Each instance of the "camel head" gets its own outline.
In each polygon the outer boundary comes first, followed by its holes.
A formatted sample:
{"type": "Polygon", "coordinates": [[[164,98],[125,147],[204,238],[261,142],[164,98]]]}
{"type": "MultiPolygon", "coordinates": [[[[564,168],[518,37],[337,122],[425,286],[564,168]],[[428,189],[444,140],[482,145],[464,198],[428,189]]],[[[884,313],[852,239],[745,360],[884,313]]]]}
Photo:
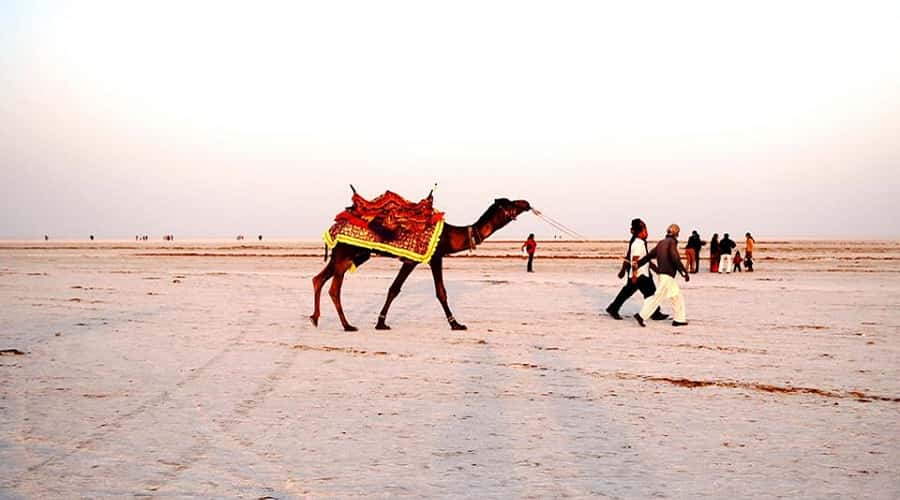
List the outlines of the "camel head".
{"type": "Polygon", "coordinates": [[[513,220],[522,213],[531,210],[530,202],[523,200],[510,200],[506,198],[497,198],[493,203],[486,211],[475,225],[476,227],[481,228],[482,235],[485,237],[503,227],[513,220]]]}
{"type": "Polygon", "coordinates": [[[505,198],[494,199],[494,206],[508,219],[507,222],[515,220],[517,216],[524,212],[531,210],[531,207],[529,202],[525,200],[516,200],[512,201],[505,198]]]}

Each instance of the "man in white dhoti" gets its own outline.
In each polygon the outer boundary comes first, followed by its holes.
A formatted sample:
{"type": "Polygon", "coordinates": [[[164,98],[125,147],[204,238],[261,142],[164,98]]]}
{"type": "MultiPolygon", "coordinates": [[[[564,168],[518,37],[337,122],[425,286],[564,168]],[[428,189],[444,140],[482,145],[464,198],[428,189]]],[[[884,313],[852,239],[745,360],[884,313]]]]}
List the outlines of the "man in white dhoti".
{"type": "Polygon", "coordinates": [[[639,260],[638,265],[642,265],[655,257],[657,262],[659,281],[655,294],[645,299],[641,311],[633,316],[641,326],[645,326],[645,319],[649,318],[665,299],[670,299],[673,310],[673,326],[683,326],[687,325],[685,306],[684,300],[676,280],[676,272],[681,274],[687,282],[691,279],[681,260],[677,246],[677,239],[680,233],[680,227],[676,224],[671,224],[667,230],[666,238],[659,242],[653,250],[639,260]]]}

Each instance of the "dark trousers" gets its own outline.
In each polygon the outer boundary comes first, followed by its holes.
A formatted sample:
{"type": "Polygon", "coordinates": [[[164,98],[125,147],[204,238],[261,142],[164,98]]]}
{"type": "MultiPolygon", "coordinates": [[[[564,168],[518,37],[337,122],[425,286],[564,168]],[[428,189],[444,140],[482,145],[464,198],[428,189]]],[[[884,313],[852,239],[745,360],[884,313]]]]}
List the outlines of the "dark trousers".
{"type": "MultiPolygon", "coordinates": [[[[607,309],[609,311],[618,312],[623,304],[637,291],[640,290],[644,298],[654,295],[656,291],[655,285],[650,277],[646,276],[638,276],[637,283],[633,283],[629,278],[617,296],[607,309]]],[[[658,307],[655,313],[661,311],[658,307]]]]}
{"type": "Polygon", "coordinates": [[[527,268],[527,272],[533,272],[533,264],[534,254],[529,254],[528,257],[527,268]]]}

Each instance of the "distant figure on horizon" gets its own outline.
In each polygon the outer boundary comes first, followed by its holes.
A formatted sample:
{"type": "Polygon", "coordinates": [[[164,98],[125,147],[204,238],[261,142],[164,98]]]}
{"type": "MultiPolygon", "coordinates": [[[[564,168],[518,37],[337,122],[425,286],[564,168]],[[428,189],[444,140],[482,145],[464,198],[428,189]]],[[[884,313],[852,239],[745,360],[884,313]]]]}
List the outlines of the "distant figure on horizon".
{"type": "Polygon", "coordinates": [[[533,272],[533,264],[534,256],[536,249],[537,245],[532,232],[523,244],[521,248],[526,251],[528,256],[527,267],[527,272],[533,272]]]}
{"type": "Polygon", "coordinates": [[[689,273],[697,273],[699,270],[699,262],[702,246],[706,245],[706,241],[702,241],[697,231],[694,230],[688,240],[686,247],[687,268],[689,273]]]}
{"type": "Polygon", "coordinates": [[[719,262],[718,273],[723,273],[730,274],[732,271],[732,252],[736,246],[733,240],[731,240],[728,233],[725,233],[722,239],[719,243],[720,258],[719,262]]]}
{"type": "Polygon", "coordinates": [[[654,295],[645,299],[641,311],[633,316],[641,326],[645,327],[645,319],[650,318],[652,314],[666,298],[670,299],[673,310],[673,326],[683,326],[687,325],[684,299],[675,279],[676,273],[680,273],[684,278],[686,282],[690,282],[690,277],[683,265],[678,250],[677,238],[680,233],[680,227],[676,224],[671,224],[667,229],[666,236],[653,250],[638,261],[638,266],[648,262],[652,259],[656,258],[659,275],[659,285],[654,295]]]}
{"type": "Polygon", "coordinates": [[[48,241],[49,240],[49,236],[45,234],[44,237],[44,241],[48,241]]]}
{"type": "Polygon", "coordinates": [[[740,251],[736,251],[733,260],[733,270],[736,272],[742,272],[741,263],[742,265],[743,260],[741,256],[740,251]]]}
{"type": "Polygon", "coordinates": [[[710,266],[710,273],[714,273],[718,272],[719,266],[720,251],[719,244],[719,240],[718,233],[714,233],[710,242],[710,258],[709,262],[710,266]]]}
{"type": "Polygon", "coordinates": [[[745,235],[746,240],[745,243],[745,261],[744,265],[748,272],[753,272],[753,252],[755,244],[755,240],[749,231],[745,235]]]}
{"type": "Polygon", "coordinates": [[[89,238],[90,238],[90,241],[93,241],[94,240],[94,236],[92,233],[89,238]]]}
{"type": "MultiPolygon", "coordinates": [[[[636,263],[648,253],[646,238],[648,234],[646,225],[640,218],[636,218],[631,221],[630,231],[632,235],[621,268],[617,274],[620,279],[624,278],[630,269],[629,277],[612,303],[606,308],[606,312],[617,321],[622,319],[619,313],[621,306],[633,295],[635,291],[640,290],[645,299],[655,294],[656,288],[652,278],[651,270],[656,270],[656,265],[651,262],[639,267],[636,263]]],[[[668,315],[662,313],[658,306],[650,318],[656,320],[668,319],[668,315]]]]}
{"type": "Polygon", "coordinates": [[[258,236],[258,240],[261,241],[263,240],[263,236],[261,234],[258,236]]]}

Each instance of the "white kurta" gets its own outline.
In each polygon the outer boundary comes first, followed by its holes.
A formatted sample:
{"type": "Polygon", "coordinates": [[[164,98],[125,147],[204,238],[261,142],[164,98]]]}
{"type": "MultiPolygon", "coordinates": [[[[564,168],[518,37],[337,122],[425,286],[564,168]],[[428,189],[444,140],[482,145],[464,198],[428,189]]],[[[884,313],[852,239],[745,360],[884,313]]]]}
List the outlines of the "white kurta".
{"type": "MultiPolygon", "coordinates": [[[[631,258],[634,259],[635,257],[639,259],[643,257],[648,253],[645,241],[635,237],[634,241],[631,245],[630,250],[631,258]]],[[[649,262],[648,262],[638,268],[638,276],[649,276],[649,262]]],[[[631,273],[626,276],[626,280],[630,280],[631,273]]]]}

